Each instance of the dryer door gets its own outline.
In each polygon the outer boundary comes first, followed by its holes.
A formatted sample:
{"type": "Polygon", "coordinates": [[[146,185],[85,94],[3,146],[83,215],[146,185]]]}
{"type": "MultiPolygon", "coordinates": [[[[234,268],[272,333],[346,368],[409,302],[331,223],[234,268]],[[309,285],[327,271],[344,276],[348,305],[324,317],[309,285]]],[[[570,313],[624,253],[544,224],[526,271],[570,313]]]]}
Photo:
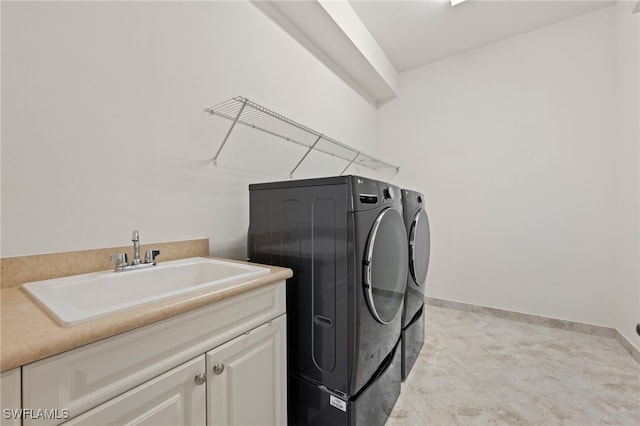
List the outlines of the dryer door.
{"type": "Polygon", "coordinates": [[[409,251],[410,259],[409,268],[411,276],[415,284],[419,286],[423,285],[425,281],[427,273],[430,253],[430,231],[428,217],[424,209],[419,209],[415,215],[410,228],[409,239],[409,251]]]}
{"type": "Polygon", "coordinates": [[[375,319],[384,324],[391,322],[400,312],[405,291],[408,269],[408,260],[406,230],[402,216],[396,208],[387,208],[382,211],[374,223],[368,239],[364,262],[364,288],[370,310],[375,319]]]}

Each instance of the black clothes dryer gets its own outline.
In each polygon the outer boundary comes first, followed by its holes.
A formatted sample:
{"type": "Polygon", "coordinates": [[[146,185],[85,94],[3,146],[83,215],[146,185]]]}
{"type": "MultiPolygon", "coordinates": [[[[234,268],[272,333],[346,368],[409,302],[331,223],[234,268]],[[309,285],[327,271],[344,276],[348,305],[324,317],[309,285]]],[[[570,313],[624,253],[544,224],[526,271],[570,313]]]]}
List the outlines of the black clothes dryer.
{"type": "Polygon", "coordinates": [[[288,425],[383,425],[399,395],[401,376],[400,348],[401,317],[409,263],[400,189],[389,184],[356,176],[335,177],[250,185],[250,222],[248,240],[249,260],[292,268],[293,276],[287,283],[288,399],[288,425]]]}
{"type": "Polygon", "coordinates": [[[430,230],[428,217],[424,205],[424,195],[418,192],[404,189],[402,190],[403,212],[408,240],[409,266],[402,319],[402,380],[405,380],[417,358],[424,341],[424,309],[425,283],[428,267],[430,252],[430,230]]]}

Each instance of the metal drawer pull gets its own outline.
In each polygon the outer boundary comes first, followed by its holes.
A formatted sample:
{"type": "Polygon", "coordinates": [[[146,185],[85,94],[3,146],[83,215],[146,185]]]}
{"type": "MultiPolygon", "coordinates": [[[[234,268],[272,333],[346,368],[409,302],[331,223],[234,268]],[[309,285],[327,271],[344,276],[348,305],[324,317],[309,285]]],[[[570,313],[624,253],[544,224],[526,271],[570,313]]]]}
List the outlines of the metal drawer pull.
{"type": "Polygon", "coordinates": [[[213,370],[214,374],[219,375],[223,372],[225,367],[224,364],[220,363],[216,363],[213,367],[213,370]]]}
{"type": "Polygon", "coordinates": [[[206,374],[204,373],[198,373],[195,377],[195,381],[196,385],[201,385],[205,383],[206,381],[206,374]]]}

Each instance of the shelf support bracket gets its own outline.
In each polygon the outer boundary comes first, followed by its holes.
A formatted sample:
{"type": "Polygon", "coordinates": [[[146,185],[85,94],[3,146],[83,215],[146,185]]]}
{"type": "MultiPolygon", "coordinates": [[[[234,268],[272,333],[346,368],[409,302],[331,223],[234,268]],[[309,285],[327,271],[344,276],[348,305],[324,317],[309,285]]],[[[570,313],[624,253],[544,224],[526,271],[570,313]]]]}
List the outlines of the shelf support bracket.
{"type": "Polygon", "coordinates": [[[290,173],[290,178],[293,178],[293,174],[314,148],[319,141],[321,140],[322,136],[322,134],[320,134],[314,143],[309,147],[307,151],[304,155],[299,161],[290,173]]]}
{"type": "Polygon", "coordinates": [[[340,174],[341,175],[343,175],[345,172],[353,163],[358,157],[361,153],[359,150],[356,154],[342,171],[340,174]]]}
{"type": "Polygon", "coordinates": [[[391,181],[399,172],[400,170],[400,168],[399,166],[395,166],[393,169],[393,173],[391,177],[390,178],[391,181]]]}
{"type": "Polygon", "coordinates": [[[217,160],[222,150],[228,139],[239,119],[248,101],[249,100],[245,98],[239,110],[228,131],[216,153],[213,159],[213,164],[217,166],[217,160]]]}

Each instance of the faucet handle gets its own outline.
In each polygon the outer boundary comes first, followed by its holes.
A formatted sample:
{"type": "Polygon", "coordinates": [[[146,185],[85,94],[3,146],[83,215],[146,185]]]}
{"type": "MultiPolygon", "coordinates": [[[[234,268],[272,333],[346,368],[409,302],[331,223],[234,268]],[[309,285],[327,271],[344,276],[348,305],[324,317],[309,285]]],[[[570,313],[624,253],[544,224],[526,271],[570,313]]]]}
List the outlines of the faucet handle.
{"type": "Polygon", "coordinates": [[[114,261],[116,264],[116,268],[128,266],[128,257],[127,253],[118,253],[110,256],[110,260],[114,261]]]}
{"type": "Polygon", "coordinates": [[[145,263],[152,263],[157,264],[156,257],[160,254],[160,250],[147,250],[145,254],[145,263]]]}

